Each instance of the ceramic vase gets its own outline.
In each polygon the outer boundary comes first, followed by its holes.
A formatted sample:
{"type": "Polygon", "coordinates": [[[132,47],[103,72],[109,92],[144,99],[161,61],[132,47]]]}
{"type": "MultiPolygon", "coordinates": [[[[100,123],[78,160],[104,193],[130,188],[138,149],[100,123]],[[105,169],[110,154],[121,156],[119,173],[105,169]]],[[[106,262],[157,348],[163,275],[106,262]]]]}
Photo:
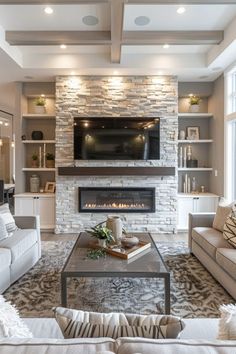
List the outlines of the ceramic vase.
{"type": "Polygon", "coordinates": [[[98,243],[99,247],[104,248],[106,248],[106,240],[104,239],[98,239],[98,243]]]}
{"type": "Polygon", "coordinates": [[[36,114],[45,114],[46,113],[46,109],[45,106],[39,106],[35,105],[34,109],[36,114]]]}
{"type": "Polygon", "coordinates": [[[199,105],[197,104],[193,105],[191,105],[190,108],[190,112],[195,113],[199,112],[199,105]]]}
{"type": "Polygon", "coordinates": [[[109,216],[107,219],[106,223],[106,227],[110,229],[114,238],[116,244],[120,244],[120,243],[122,236],[122,231],[123,225],[121,220],[119,216],[109,216]]]}

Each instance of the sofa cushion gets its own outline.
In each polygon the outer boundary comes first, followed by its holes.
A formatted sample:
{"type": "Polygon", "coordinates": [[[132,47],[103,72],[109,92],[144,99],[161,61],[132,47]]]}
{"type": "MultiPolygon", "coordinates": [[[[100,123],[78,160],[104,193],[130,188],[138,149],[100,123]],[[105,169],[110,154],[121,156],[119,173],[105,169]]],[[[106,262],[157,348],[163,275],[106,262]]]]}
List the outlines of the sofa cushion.
{"type": "Polygon", "coordinates": [[[10,266],[11,262],[11,251],[9,249],[1,248],[0,248],[0,268],[1,270],[5,269],[5,268],[10,266]]]}
{"type": "Polygon", "coordinates": [[[197,244],[203,248],[205,252],[209,254],[214,260],[216,256],[216,252],[217,248],[228,248],[232,249],[232,247],[223,237],[223,233],[212,228],[204,227],[197,227],[192,230],[192,237],[197,244]]]}
{"type": "Polygon", "coordinates": [[[161,340],[156,340],[137,338],[121,338],[117,340],[119,346],[118,353],[121,354],[180,354],[234,354],[235,352],[236,345],[235,341],[220,341],[190,340],[175,340],[171,339],[161,340]]]}
{"type": "Polygon", "coordinates": [[[228,216],[224,225],[223,236],[227,241],[228,242],[235,248],[236,248],[236,217],[233,215],[229,215],[231,216],[228,216]]]}
{"type": "Polygon", "coordinates": [[[58,307],[54,309],[56,319],[60,327],[65,338],[97,337],[110,337],[115,339],[119,337],[133,337],[158,338],[177,338],[179,334],[185,326],[183,321],[179,317],[163,315],[146,315],[148,316],[141,315],[117,313],[110,313],[108,314],[104,313],[86,312],[58,307]]]}
{"type": "Polygon", "coordinates": [[[89,338],[83,338],[67,340],[63,339],[49,339],[45,338],[41,339],[33,339],[7,339],[0,341],[0,353],[3,354],[110,354],[117,353],[115,340],[108,338],[99,338],[95,339],[89,338]]]}
{"type": "Polygon", "coordinates": [[[20,257],[37,242],[37,234],[36,230],[32,229],[19,229],[14,232],[12,236],[0,242],[0,247],[3,248],[8,248],[11,252],[11,256],[12,258],[11,263],[13,263],[20,257]]]}
{"type": "Polygon", "coordinates": [[[233,278],[236,280],[236,250],[234,249],[232,249],[218,248],[216,254],[216,260],[219,265],[233,278]]]}

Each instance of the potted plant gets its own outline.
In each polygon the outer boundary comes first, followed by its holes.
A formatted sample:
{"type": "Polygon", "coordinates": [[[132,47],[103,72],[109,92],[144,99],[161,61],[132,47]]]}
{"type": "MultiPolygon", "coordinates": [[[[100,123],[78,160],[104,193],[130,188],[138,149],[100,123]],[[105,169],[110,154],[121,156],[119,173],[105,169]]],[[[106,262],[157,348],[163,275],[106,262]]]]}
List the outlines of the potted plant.
{"type": "Polygon", "coordinates": [[[38,155],[35,153],[33,153],[32,156],[32,163],[31,161],[32,168],[37,168],[38,166],[38,155]]]}
{"type": "Polygon", "coordinates": [[[98,240],[99,246],[105,248],[109,243],[114,242],[114,239],[112,235],[112,231],[106,227],[100,226],[94,226],[96,227],[92,227],[91,230],[86,230],[91,236],[97,238],[98,240]]]}
{"type": "Polygon", "coordinates": [[[44,97],[40,96],[41,97],[37,97],[34,101],[35,105],[35,113],[40,114],[44,114],[46,111],[45,107],[46,105],[46,99],[44,97]]]}
{"type": "Polygon", "coordinates": [[[54,154],[50,153],[46,153],[46,167],[49,168],[54,168],[55,166],[55,158],[54,154]]]}
{"type": "Polygon", "coordinates": [[[194,95],[190,95],[189,99],[190,109],[191,112],[198,112],[199,110],[199,104],[201,100],[202,99],[198,96],[194,95]]]}

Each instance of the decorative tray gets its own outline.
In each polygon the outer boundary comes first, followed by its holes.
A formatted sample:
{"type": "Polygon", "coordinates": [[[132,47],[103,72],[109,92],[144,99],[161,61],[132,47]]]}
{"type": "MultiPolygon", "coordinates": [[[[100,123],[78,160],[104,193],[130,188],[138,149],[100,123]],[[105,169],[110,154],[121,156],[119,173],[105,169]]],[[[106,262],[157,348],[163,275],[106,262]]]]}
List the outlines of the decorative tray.
{"type": "MultiPolygon", "coordinates": [[[[135,256],[151,247],[151,243],[150,242],[138,241],[140,242],[136,245],[132,247],[128,248],[126,248],[120,245],[115,245],[103,248],[108,254],[119,257],[123,259],[129,259],[135,256]]],[[[97,244],[93,244],[93,247],[98,248],[102,248],[97,244]]]]}

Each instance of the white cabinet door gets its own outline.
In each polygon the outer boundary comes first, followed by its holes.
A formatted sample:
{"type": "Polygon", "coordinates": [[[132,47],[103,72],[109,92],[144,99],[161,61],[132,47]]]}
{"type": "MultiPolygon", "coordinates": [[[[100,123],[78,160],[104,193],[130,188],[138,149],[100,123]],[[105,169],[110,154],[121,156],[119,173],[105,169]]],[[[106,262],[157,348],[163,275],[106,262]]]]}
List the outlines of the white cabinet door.
{"type": "Polygon", "coordinates": [[[15,197],[15,215],[24,216],[34,216],[35,214],[35,201],[33,197],[15,197]]]}
{"type": "Polygon", "coordinates": [[[29,196],[25,197],[23,196],[15,197],[15,215],[25,216],[38,215],[40,216],[40,225],[41,229],[54,229],[55,225],[55,199],[54,195],[52,196],[46,196],[42,197],[38,196],[29,196]]]}
{"type": "Polygon", "coordinates": [[[216,197],[199,197],[196,204],[196,210],[193,211],[197,212],[215,212],[217,207],[218,202],[218,198],[216,197]]]}
{"type": "Polygon", "coordinates": [[[188,214],[191,212],[193,212],[193,198],[191,197],[182,197],[184,198],[179,197],[178,200],[178,215],[177,226],[178,230],[184,230],[188,229],[188,214]]]}
{"type": "Polygon", "coordinates": [[[53,229],[55,226],[55,198],[53,197],[44,197],[38,199],[38,204],[40,219],[40,225],[42,229],[53,229]]]}

